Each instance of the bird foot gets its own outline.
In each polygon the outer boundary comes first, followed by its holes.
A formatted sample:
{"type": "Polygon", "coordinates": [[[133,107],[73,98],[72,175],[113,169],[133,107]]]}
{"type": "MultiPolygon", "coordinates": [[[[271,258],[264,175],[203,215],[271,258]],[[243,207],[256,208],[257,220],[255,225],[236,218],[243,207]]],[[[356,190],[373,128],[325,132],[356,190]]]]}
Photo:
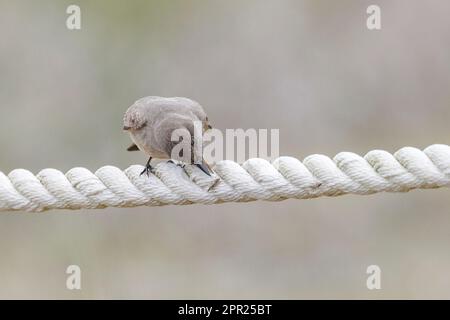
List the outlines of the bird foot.
{"type": "Polygon", "coordinates": [[[141,177],[144,173],[145,174],[149,177],[150,173],[154,174],[155,173],[154,169],[155,168],[151,166],[152,165],[148,165],[150,164],[146,165],[144,169],[140,174],[141,177]]]}
{"type": "Polygon", "coordinates": [[[180,162],[175,163],[173,160],[168,160],[167,163],[175,164],[175,165],[180,167],[183,168],[185,167],[185,164],[180,162]]]}

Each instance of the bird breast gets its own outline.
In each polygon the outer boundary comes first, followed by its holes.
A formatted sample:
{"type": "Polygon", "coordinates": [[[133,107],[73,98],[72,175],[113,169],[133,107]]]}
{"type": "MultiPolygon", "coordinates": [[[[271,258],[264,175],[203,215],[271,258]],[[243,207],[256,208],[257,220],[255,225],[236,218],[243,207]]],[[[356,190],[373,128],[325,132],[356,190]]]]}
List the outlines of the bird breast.
{"type": "Polygon", "coordinates": [[[137,145],[139,149],[148,155],[148,156],[161,159],[169,159],[171,155],[167,155],[166,152],[157,149],[153,147],[152,146],[150,142],[152,140],[146,138],[146,135],[144,130],[138,130],[136,131],[131,131],[130,134],[131,140],[137,145]]]}

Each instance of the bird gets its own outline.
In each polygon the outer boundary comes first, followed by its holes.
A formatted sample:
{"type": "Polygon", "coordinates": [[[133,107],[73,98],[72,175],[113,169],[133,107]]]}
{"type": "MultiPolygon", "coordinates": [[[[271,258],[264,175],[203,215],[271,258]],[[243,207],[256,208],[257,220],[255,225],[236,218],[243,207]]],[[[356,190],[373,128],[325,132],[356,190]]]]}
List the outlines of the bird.
{"type": "MultiPolygon", "coordinates": [[[[182,159],[190,158],[190,162],[195,165],[210,177],[212,171],[208,164],[203,160],[203,155],[200,155],[200,163],[194,163],[195,154],[194,141],[194,122],[199,123],[201,128],[201,135],[212,127],[206,114],[201,105],[197,101],[182,97],[170,97],[148,96],[138,100],[127,109],[123,119],[123,130],[128,132],[133,143],[126,151],[143,151],[149,158],[141,175],[145,173],[154,172],[151,163],[152,158],[167,159],[173,163],[172,158],[172,152],[174,148],[181,141],[172,141],[172,133],[176,130],[187,130],[191,138],[189,141],[184,141],[190,144],[191,155],[182,159]]],[[[183,156],[184,148],[178,156],[183,156]]]]}

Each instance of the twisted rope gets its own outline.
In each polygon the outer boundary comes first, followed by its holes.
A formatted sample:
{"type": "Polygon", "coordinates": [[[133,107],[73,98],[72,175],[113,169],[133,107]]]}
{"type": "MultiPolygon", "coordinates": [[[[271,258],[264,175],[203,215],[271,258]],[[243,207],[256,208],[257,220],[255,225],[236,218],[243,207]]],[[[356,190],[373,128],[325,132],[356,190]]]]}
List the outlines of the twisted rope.
{"type": "Polygon", "coordinates": [[[64,174],[54,169],[45,169],[35,176],[31,172],[21,169],[14,170],[7,176],[0,171],[0,211],[12,211],[16,210],[38,212],[53,209],[93,209],[111,207],[159,206],[171,204],[180,205],[195,203],[210,204],[228,202],[242,202],[258,200],[279,201],[290,198],[304,199],[322,196],[336,196],[349,193],[365,195],[384,191],[389,192],[405,192],[412,189],[450,187],[450,146],[437,144],[428,147],[423,151],[410,147],[402,148],[393,155],[385,151],[374,150],[361,157],[353,153],[341,152],[331,159],[323,155],[310,155],[303,162],[291,157],[279,157],[272,164],[262,159],[250,159],[242,165],[227,160],[219,162],[214,169],[215,175],[209,177],[196,167],[188,165],[183,168],[172,163],[161,163],[157,165],[154,174],[140,176],[143,166],[134,165],[123,171],[115,167],[109,166],[102,167],[93,174],[85,168],[74,168],[64,174]]]}

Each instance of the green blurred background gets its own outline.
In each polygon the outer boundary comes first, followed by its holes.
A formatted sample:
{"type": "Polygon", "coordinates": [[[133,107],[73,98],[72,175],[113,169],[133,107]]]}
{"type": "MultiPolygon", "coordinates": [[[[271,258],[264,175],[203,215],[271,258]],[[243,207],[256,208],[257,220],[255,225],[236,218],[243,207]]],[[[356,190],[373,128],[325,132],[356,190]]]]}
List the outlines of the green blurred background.
{"type": "MultiPolygon", "coordinates": [[[[48,166],[65,171],[79,165],[94,171],[107,163],[123,169],[134,163],[143,164],[147,160],[143,154],[125,152],[130,140],[121,130],[123,112],[137,99],[146,95],[185,96],[201,102],[216,128],[280,128],[280,154],[301,158],[317,152],[332,156],[343,150],[364,154],[375,147],[392,152],[405,145],[423,148],[434,143],[450,144],[450,26],[448,1],[256,1],[10,1],[0,0],[0,170],[6,173],[18,167],[37,173],[48,166]],[[72,32],[65,27],[66,9],[71,3],[81,6],[82,30],[72,32]],[[371,3],[381,6],[382,30],[370,32],[366,27],[366,9],[371,3]]],[[[0,214],[0,298],[353,298],[450,298],[450,204],[449,189],[400,193],[267,203],[177,206],[155,208],[111,209],[92,211],[0,214]],[[82,268],[82,291],[68,291],[65,286],[67,265],[76,264],[82,268]],[[366,267],[374,263],[382,268],[382,290],[369,291],[366,287],[366,267]]]]}

